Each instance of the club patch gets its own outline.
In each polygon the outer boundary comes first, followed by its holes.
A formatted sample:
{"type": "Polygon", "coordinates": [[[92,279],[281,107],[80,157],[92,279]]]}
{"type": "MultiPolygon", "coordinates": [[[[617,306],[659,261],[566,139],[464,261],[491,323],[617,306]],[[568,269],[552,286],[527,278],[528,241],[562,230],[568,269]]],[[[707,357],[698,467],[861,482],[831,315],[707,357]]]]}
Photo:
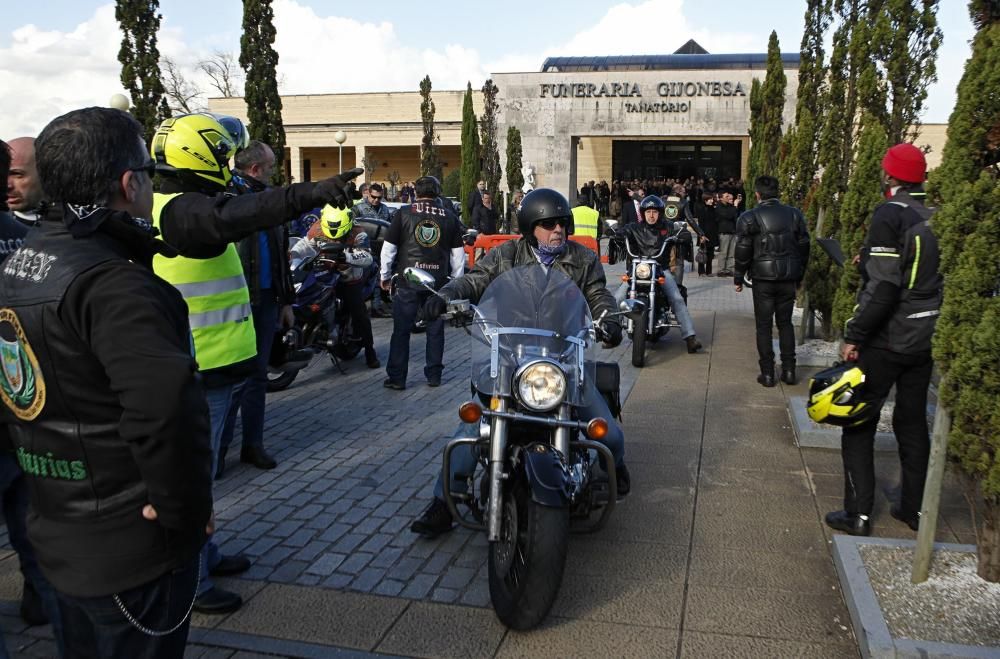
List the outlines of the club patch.
{"type": "Polygon", "coordinates": [[[438,224],[425,220],[418,224],[415,231],[415,238],[418,244],[424,247],[434,247],[440,241],[441,235],[441,230],[438,224]]]}
{"type": "Polygon", "coordinates": [[[44,380],[36,358],[26,338],[20,322],[14,311],[4,307],[0,312],[0,361],[2,361],[2,378],[0,378],[0,396],[5,404],[20,420],[31,421],[39,415],[46,401],[46,392],[44,380]]]}

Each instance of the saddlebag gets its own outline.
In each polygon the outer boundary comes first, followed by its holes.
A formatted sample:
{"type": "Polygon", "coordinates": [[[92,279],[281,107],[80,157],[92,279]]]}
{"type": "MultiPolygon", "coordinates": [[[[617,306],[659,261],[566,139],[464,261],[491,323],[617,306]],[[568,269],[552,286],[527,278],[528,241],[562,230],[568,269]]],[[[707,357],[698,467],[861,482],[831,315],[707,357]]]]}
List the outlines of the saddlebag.
{"type": "Polygon", "coordinates": [[[620,371],[618,363],[614,362],[602,362],[598,361],[596,364],[596,385],[597,389],[607,402],[612,416],[617,419],[621,420],[620,379],[620,371]]]}

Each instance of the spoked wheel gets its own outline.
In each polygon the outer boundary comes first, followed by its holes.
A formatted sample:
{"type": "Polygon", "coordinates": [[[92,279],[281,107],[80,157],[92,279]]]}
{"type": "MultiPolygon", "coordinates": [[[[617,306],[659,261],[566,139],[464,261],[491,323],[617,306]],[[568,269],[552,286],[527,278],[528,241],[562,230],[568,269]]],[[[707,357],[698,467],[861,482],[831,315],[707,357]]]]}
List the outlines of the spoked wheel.
{"type": "Polygon", "coordinates": [[[266,391],[271,392],[281,391],[289,387],[298,375],[299,370],[285,371],[273,370],[268,368],[266,391]]]}
{"type": "Polygon", "coordinates": [[[639,368],[644,366],[646,343],[646,329],[648,325],[648,310],[642,313],[641,318],[633,323],[632,348],[632,366],[639,368]]]}
{"type": "Polygon", "coordinates": [[[569,530],[569,509],[543,506],[533,501],[526,482],[522,477],[516,481],[504,496],[500,540],[490,543],[489,560],[489,584],[492,603],[498,618],[508,627],[517,630],[527,630],[535,627],[545,618],[553,603],[560,587],[565,563],[569,530]]]}

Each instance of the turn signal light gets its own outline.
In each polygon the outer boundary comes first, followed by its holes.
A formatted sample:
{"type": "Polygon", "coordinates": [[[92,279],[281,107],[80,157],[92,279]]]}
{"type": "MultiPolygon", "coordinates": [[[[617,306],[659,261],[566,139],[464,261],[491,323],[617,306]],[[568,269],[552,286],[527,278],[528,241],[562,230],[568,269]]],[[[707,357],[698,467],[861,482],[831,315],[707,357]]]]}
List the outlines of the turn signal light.
{"type": "Polygon", "coordinates": [[[664,276],[660,276],[657,280],[657,283],[661,285],[665,284],[665,278],[664,276]]]}
{"type": "Polygon", "coordinates": [[[608,423],[604,418],[596,417],[587,424],[586,433],[591,439],[597,440],[601,440],[607,436],[608,430],[608,423]]]}
{"type": "Polygon", "coordinates": [[[630,280],[630,276],[628,275],[622,275],[621,278],[622,282],[627,282],[630,280]]]}
{"type": "Polygon", "coordinates": [[[459,416],[462,421],[470,424],[478,422],[482,416],[482,407],[476,402],[470,401],[461,405],[459,412],[459,416]]]}
{"type": "Polygon", "coordinates": [[[314,304],[310,305],[310,311],[315,314],[318,314],[321,310],[321,306],[318,304],[314,304]]]}

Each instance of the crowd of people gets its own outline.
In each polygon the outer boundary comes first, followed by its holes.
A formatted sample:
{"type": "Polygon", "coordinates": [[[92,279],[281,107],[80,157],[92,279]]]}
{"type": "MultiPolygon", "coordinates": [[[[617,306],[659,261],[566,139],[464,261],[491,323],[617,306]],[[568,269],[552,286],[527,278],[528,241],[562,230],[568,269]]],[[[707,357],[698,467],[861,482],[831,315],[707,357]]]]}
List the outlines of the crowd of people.
{"type": "MultiPolygon", "coordinates": [[[[513,267],[534,264],[563,272],[583,291],[594,316],[619,308],[595,251],[568,239],[574,229],[598,236],[600,217],[614,215],[645,249],[656,250],[667,221],[684,220],[692,233],[690,243],[678,242],[663,263],[671,274],[664,286],[690,354],[702,350],[681,293],[685,263],[697,263],[699,275],[712,275],[712,249],[720,249],[715,271],[741,287],[752,279],[762,386],[775,386],[771,319],[779,326],[782,382],[796,382],[790,311],[809,258],[809,238],[800,211],[778,202],[777,180],[764,175],[755,181],[757,207],[741,215],[742,183],[696,179],[587,183],[573,204],[553,189],[517,194],[503,215],[481,181],[466,202],[481,233],[515,232],[520,236],[487,253],[466,273],[465,229],[434,176],[424,176],[398,190],[406,205],[392,213],[384,202],[391,194],[378,182],[354,187],[360,168],[320,181],[271,187],[275,154],[234,119],[201,112],[164,120],[147,147],[136,119],[116,109],[86,108],[57,117],[39,135],[0,142],[0,175],[7,181],[6,210],[0,208],[0,344],[4,365],[0,391],[0,478],[6,523],[24,578],[21,614],[31,625],[51,621],[61,657],[183,657],[191,611],[220,615],[240,608],[241,597],[214,584],[213,576],[240,574],[251,567],[249,556],[222,554],[213,542],[212,481],[222,477],[239,415],[241,431],[240,461],[262,470],[275,468],[263,431],[269,358],[275,335],[294,325],[295,290],[290,277],[290,231],[312,245],[338,244],[339,295],[352,316],[369,368],[381,368],[368,315],[385,314],[390,293],[393,325],[383,384],[389,391],[407,389],[410,335],[420,318],[427,332],[424,378],[431,388],[442,384],[445,332],[441,316],[450,299],[478,300],[491,280],[513,267]],[[418,267],[434,277],[437,295],[401,276],[407,267],[418,267]]],[[[896,410],[904,472],[903,500],[891,513],[915,528],[926,461],[926,430],[904,415],[923,410],[930,370],[929,339],[940,298],[935,243],[920,201],[923,172],[907,149],[886,156],[890,203],[877,209],[860,263],[866,278],[859,311],[848,325],[843,357],[874,374],[845,433],[844,462],[849,484],[844,510],[827,516],[829,526],[854,534],[870,533],[872,419],[894,383],[914,399],[896,410]],[[913,255],[906,246],[916,235],[924,251],[913,255]],[[909,337],[900,350],[899,328],[909,337]]],[[[623,434],[600,396],[590,394],[579,415],[611,420],[605,442],[615,459],[620,497],[631,491],[623,434]]],[[[428,508],[412,525],[412,531],[431,537],[454,527],[442,498],[443,474],[428,508]]],[[[608,348],[621,342],[624,331],[617,317],[607,317],[600,332],[608,348]]],[[[476,460],[470,451],[452,460],[451,488],[476,460]]]]}

